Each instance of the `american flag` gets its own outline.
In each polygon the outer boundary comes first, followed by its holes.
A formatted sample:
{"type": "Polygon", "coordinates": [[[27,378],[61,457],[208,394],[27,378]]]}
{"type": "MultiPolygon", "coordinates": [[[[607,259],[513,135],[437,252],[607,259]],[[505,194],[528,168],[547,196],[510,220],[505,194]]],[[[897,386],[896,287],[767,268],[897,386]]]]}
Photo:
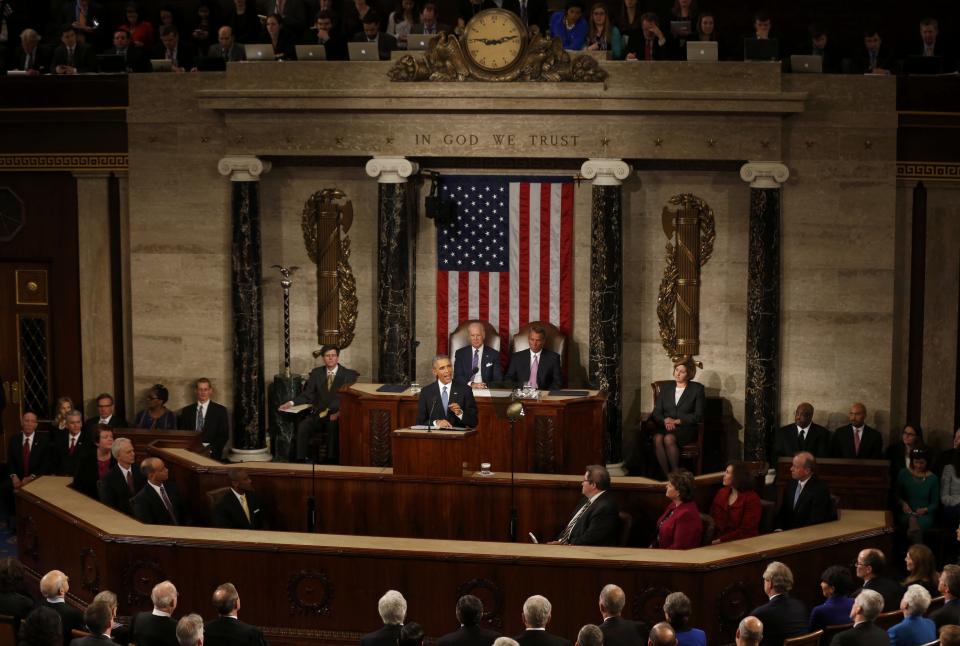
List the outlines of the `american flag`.
{"type": "Polygon", "coordinates": [[[449,336],[461,322],[471,319],[487,320],[499,331],[502,353],[508,350],[510,337],[529,321],[549,321],[567,334],[571,330],[572,302],[572,277],[573,184],[571,179],[552,177],[512,177],[492,176],[446,176],[441,179],[440,196],[443,201],[456,203],[456,216],[453,223],[438,229],[437,316],[438,353],[447,353],[449,336]]]}

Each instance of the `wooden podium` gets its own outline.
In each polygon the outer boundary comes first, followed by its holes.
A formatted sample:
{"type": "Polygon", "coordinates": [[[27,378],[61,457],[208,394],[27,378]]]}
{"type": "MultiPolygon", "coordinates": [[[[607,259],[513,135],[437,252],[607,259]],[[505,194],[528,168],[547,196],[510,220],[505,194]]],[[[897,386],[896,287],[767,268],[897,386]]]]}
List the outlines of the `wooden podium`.
{"type": "Polygon", "coordinates": [[[392,443],[393,471],[395,475],[446,477],[461,479],[465,469],[475,470],[477,447],[477,433],[476,429],[458,430],[435,429],[431,430],[418,430],[403,428],[392,432],[392,443]]]}

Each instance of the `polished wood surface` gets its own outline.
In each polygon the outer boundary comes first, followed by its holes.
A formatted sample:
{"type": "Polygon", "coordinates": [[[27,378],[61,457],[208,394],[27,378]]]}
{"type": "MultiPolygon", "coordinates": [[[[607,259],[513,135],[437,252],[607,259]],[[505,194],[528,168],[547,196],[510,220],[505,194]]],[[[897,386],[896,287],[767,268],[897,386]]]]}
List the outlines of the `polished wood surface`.
{"type": "MultiPolygon", "coordinates": [[[[884,510],[888,508],[889,494],[890,489],[889,464],[888,460],[855,460],[828,458],[817,458],[815,474],[827,483],[831,494],[839,497],[839,506],[845,509],[865,509],[884,510]]],[[[778,460],[776,481],[781,490],[791,478],[790,473],[791,458],[784,457],[778,460]]]]}
{"type": "Polygon", "coordinates": [[[201,433],[196,431],[162,430],[139,429],[133,428],[116,428],[114,432],[114,438],[124,437],[131,440],[134,446],[137,464],[149,455],[148,446],[156,440],[162,440],[165,446],[183,448],[202,455],[209,455],[200,440],[201,433]]]}
{"type": "MultiPolygon", "coordinates": [[[[557,397],[548,395],[539,401],[524,401],[525,416],[517,422],[513,436],[515,467],[516,472],[582,474],[588,464],[603,463],[603,418],[606,397],[593,391],[586,397],[557,397]]],[[[341,393],[341,419],[340,424],[341,464],[357,466],[392,466],[391,431],[416,424],[418,398],[408,391],[398,394],[376,392],[377,384],[358,384],[341,393]]],[[[478,395],[478,446],[477,455],[470,468],[477,470],[480,462],[490,462],[495,471],[509,470],[511,459],[511,425],[502,415],[503,401],[478,395]]]]}
{"type": "Polygon", "coordinates": [[[889,516],[879,511],[845,511],[837,522],[682,552],[627,548],[560,546],[333,535],[143,525],[70,489],[66,478],[43,477],[23,488],[18,495],[18,547],[21,559],[32,575],[58,567],[71,578],[71,594],[88,603],[103,588],[117,592],[122,616],[150,608],[149,591],[155,583],[168,578],[179,587],[177,615],[197,611],[207,619],[214,617],[209,595],[220,582],[233,581],[242,596],[241,619],[262,627],[272,645],[312,643],[355,644],[358,634],[378,628],[377,600],[387,588],[401,590],[409,604],[408,619],[420,622],[432,638],[456,629],[454,609],[458,597],[468,592],[480,596],[489,614],[486,621],[508,636],[520,632],[521,605],[529,595],[544,594],[554,606],[550,630],[571,639],[585,622],[598,623],[597,595],[605,583],[618,583],[627,595],[626,617],[660,621],[664,595],[673,590],[685,590],[694,600],[692,623],[706,630],[712,643],[730,639],[740,616],[766,600],[761,589],[761,572],[771,560],[781,560],[794,570],[794,594],[809,604],[820,603],[819,575],[828,564],[850,562],[866,546],[890,549],[889,516]]]}
{"type": "Polygon", "coordinates": [[[397,475],[430,476],[439,477],[462,478],[467,467],[477,462],[477,430],[457,431],[398,429],[392,433],[392,454],[394,465],[392,471],[397,475]]]}

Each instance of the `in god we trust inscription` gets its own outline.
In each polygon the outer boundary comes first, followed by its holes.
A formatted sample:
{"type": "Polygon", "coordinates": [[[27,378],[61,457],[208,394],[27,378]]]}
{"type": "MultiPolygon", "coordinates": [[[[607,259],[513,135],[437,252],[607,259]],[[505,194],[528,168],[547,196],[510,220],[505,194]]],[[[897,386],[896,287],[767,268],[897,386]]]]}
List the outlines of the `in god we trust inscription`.
{"type": "Polygon", "coordinates": [[[389,70],[388,77],[394,81],[491,81],[496,82],[519,81],[564,81],[599,82],[607,79],[607,73],[591,55],[570,56],[563,48],[561,40],[530,32],[513,12],[497,7],[478,12],[466,25],[460,38],[442,33],[431,40],[424,55],[420,57],[404,56],[389,70]]]}

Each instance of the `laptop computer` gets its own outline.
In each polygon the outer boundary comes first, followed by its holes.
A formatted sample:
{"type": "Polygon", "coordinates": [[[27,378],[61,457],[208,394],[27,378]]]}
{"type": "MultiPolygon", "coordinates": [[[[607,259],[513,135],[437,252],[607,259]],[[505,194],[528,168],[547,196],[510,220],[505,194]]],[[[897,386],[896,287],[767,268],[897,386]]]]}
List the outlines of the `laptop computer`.
{"type": "Polygon", "coordinates": [[[152,59],[150,61],[153,72],[168,72],[172,71],[172,62],[167,59],[152,59]]]}
{"type": "Polygon", "coordinates": [[[313,45],[296,45],[295,47],[297,59],[299,61],[325,61],[327,57],[326,54],[326,45],[315,44],[313,45]]]}
{"type": "Polygon", "coordinates": [[[247,61],[276,61],[273,46],[269,44],[245,44],[245,55],[247,61]]]}
{"type": "Polygon", "coordinates": [[[698,62],[718,62],[718,43],[715,41],[688,41],[686,45],[687,61],[698,62]]]}
{"type": "Polygon", "coordinates": [[[97,57],[99,70],[103,73],[125,73],[127,70],[126,63],[126,59],[123,55],[115,54],[99,54],[97,57]]]}
{"type": "Polygon", "coordinates": [[[779,60],[779,40],[774,38],[768,39],[744,38],[744,61],[775,61],[779,60]]]}
{"type": "Polygon", "coordinates": [[[379,61],[378,43],[374,42],[352,42],[348,43],[349,57],[349,61],[379,61]]]}
{"type": "Polygon", "coordinates": [[[418,51],[426,50],[431,40],[437,37],[436,35],[409,34],[407,41],[407,50],[418,51]]]}
{"type": "Polygon", "coordinates": [[[670,31],[673,36],[679,38],[685,38],[690,36],[692,32],[691,30],[692,24],[690,20],[672,20],[670,23],[670,31]]]}
{"type": "Polygon", "coordinates": [[[822,56],[816,55],[792,55],[790,59],[791,71],[795,73],[822,73],[823,69],[823,60],[822,56]]]}

